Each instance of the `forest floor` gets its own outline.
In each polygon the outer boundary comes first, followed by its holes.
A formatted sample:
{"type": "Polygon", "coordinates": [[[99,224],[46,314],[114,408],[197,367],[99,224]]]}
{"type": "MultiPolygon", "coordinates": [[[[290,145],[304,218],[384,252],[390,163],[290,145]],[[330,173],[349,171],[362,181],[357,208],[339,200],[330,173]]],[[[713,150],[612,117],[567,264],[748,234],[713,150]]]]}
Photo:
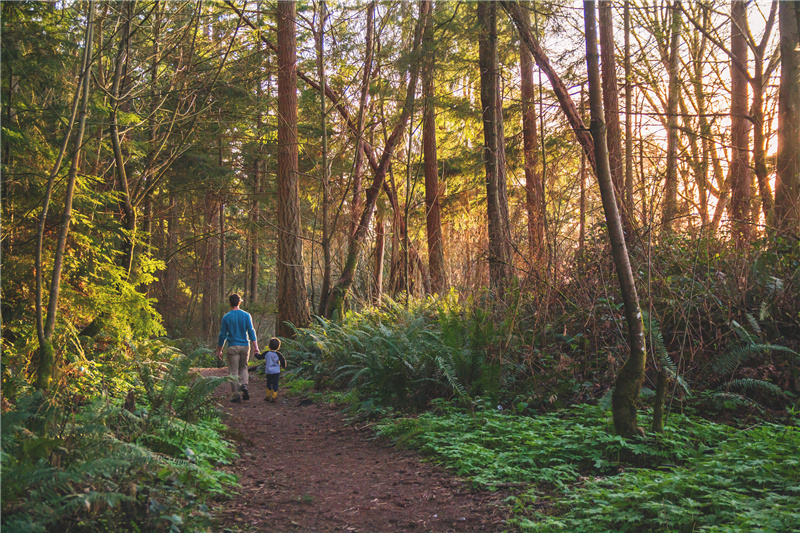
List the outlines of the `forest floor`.
{"type": "MultiPolygon", "coordinates": [[[[475,531],[504,531],[507,512],[502,504],[503,494],[477,490],[438,466],[426,462],[416,453],[399,449],[376,440],[368,428],[348,425],[340,408],[324,403],[313,403],[303,396],[287,395],[283,389],[276,403],[265,402],[265,379],[251,373],[250,400],[239,404],[231,403],[229,384],[224,384],[216,393],[226,422],[236,442],[240,458],[226,469],[239,476],[239,494],[213,510],[227,531],[320,532],[342,531],[368,533],[403,531],[436,532],[475,531]]],[[[226,369],[205,369],[203,375],[225,376],[226,369]]]]}

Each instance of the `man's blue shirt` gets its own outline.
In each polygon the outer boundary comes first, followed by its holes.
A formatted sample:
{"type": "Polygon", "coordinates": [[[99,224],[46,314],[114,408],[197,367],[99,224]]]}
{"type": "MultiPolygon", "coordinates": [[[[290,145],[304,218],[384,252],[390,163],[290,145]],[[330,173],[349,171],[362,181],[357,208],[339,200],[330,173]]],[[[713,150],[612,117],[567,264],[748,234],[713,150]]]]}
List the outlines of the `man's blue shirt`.
{"type": "Polygon", "coordinates": [[[239,309],[228,312],[222,319],[220,332],[218,342],[218,346],[222,347],[227,339],[229,346],[246,346],[251,342],[257,342],[256,333],[252,321],[251,314],[239,309]]]}

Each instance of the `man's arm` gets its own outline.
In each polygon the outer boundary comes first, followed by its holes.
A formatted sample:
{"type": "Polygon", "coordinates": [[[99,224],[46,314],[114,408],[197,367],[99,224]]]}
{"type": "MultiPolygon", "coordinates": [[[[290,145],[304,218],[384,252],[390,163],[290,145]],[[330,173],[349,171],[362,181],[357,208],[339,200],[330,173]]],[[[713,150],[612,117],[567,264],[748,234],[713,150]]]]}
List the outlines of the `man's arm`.
{"type": "Polygon", "coordinates": [[[247,317],[248,323],[248,327],[247,332],[250,338],[253,351],[253,354],[259,353],[258,343],[256,334],[255,330],[253,326],[252,319],[251,315],[248,313],[247,317]]]}
{"type": "Polygon", "coordinates": [[[227,330],[227,323],[223,317],[220,328],[220,333],[218,339],[218,347],[215,354],[218,360],[221,360],[221,356],[224,345],[227,338],[228,331],[227,330]]]}

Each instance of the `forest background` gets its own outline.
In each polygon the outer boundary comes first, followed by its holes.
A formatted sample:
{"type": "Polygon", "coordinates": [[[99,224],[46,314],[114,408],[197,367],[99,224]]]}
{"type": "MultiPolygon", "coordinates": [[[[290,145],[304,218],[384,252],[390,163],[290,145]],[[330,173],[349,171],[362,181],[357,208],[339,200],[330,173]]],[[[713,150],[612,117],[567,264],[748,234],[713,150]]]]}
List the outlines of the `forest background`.
{"type": "Polygon", "coordinates": [[[214,365],[205,348],[213,346],[229,293],[240,292],[262,339],[274,334],[286,338],[301,377],[319,389],[342,389],[364,417],[429,408],[442,398],[464,405],[500,405],[521,415],[548,413],[587,402],[613,407],[615,432],[632,439],[648,432],[637,421],[637,408],[653,409],[652,432],[662,434],[670,412],[697,413],[733,425],[797,422],[800,236],[800,4],[793,2],[598,2],[598,39],[591,37],[595,4],[544,2],[138,2],[2,2],[2,129],[3,512],[24,524],[95,523],[118,502],[134,515],[150,502],[150,520],[176,527],[187,490],[221,491],[226,481],[201,467],[231,458],[219,432],[223,432],[204,399],[219,381],[190,379],[190,367],[214,365]],[[119,451],[151,476],[158,498],[145,498],[120,481],[119,451]],[[77,466],[107,470],[109,483],[79,500],[77,466]],[[90,441],[108,451],[90,466],[76,461],[90,441]],[[206,446],[208,457],[187,461],[187,452],[206,446]],[[31,497],[43,505],[21,511],[31,497]],[[41,486],[24,483],[35,472],[41,486]]]}

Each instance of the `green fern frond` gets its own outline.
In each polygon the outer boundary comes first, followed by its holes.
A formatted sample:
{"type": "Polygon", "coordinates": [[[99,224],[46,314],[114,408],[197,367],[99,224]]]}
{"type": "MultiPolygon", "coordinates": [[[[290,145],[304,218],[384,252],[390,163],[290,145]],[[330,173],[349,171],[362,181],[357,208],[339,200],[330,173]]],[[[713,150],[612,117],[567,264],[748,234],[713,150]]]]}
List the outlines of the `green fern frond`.
{"type": "Polygon", "coordinates": [[[440,370],[453,390],[457,392],[459,396],[463,398],[467,396],[467,393],[463,386],[459,381],[451,361],[446,360],[443,356],[439,356],[435,359],[440,370]]]}
{"type": "Polygon", "coordinates": [[[776,385],[762,380],[746,378],[732,380],[719,388],[721,389],[748,392],[762,392],[771,394],[778,397],[785,398],[786,396],[785,391],[776,385]]]}
{"type": "Polygon", "coordinates": [[[753,355],[774,352],[786,353],[800,360],[800,355],[796,352],[786,347],[772,344],[748,344],[730,352],[728,352],[717,357],[713,364],[714,371],[718,373],[727,373],[732,372],[753,355]]]}

